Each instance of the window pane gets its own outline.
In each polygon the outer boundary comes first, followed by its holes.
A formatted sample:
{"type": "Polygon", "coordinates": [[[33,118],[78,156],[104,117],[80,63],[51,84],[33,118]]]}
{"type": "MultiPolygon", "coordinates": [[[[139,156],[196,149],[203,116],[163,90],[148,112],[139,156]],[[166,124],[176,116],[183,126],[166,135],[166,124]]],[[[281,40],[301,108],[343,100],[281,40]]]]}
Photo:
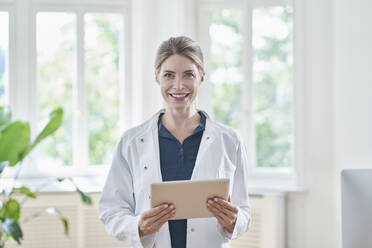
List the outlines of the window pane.
{"type": "Polygon", "coordinates": [[[39,118],[45,119],[52,110],[59,106],[63,107],[64,113],[64,118],[62,126],[53,136],[45,140],[41,145],[43,164],[56,163],[62,165],[72,165],[72,85],[74,77],[76,49],[75,34],[75,15],[67,13],[50,13],[45,12],[37,14],[37,41],[38,89],[39,111],[39,118]]]}
{"type": "Polygon", "coordinates": [[[0,105],[6,105],[9,103],[8,96],[8,89],[9,61],[9,20],[8,13],[6,12],[0,12],[0,105]]]}
{"type": "Polygon", "coordinates": [[[121,15],[115,14],[85,14],[85,60],[86,70],[85,77],[87,85],[88,130],[89,134],[89,165],[96,165],[109,164],[112,152],[119,136],[119,130],[118,126],[119,116],[119,95],[120,91],[119,84],[119,53],[120,43],[119,43],[123,20],[121,15]]]}
{"type": "Polygon", "coordinates": [[[277,7],[255,9],[253,12],[253,38],[254,60],[253,74],[254,88],[254,119],[256,138],[256,155],[258,167],[292,167],[292,155],[293,123],[292,119],[293,87],[292,71],[293,67],[293,46],[292,42],[293,36],[292,30],[293,24],[293,14],[292,7],[277,7]]]}
{"type": "Polygon", "coordinates": [[[242,16],[242,12],[237,10],[221,10],[213,13],[211,24],[209,30],[211,44],[210,57],[210,78],[212,90],[212,94],[211,98],[213,111],[213,115],[216,120],[232,127],[239,131],[241,130],[241,108],[243,72],[242,69],[242,43],[243,39],[241,30],[242,16]]]}

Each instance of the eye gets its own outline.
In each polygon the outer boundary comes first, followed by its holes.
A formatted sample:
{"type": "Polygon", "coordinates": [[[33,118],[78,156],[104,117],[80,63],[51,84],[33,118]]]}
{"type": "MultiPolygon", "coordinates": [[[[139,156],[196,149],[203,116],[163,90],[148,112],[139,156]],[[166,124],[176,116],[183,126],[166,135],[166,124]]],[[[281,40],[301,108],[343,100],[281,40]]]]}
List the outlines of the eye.
{"type": "Polygon", "coordinates": [[[167,78],[172,78],[173,76],[173,74],[168,72],[164,74],[164,77],[167,78]]]}
{"type": "Polygon", "coordinates": [[[187,72],[186,71],[185,76],[189,78],[194,78],[195,76],[193,72],[187,72]]]}

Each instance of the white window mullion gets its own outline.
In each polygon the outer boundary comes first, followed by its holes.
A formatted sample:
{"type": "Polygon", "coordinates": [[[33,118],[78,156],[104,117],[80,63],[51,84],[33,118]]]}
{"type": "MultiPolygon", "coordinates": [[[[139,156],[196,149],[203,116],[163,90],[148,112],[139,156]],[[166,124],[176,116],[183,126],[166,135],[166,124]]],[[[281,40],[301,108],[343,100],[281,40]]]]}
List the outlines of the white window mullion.
{"type": "Polygon", "coordinates": [[[199,12],[198,21],[200,23],[198,32],[201,46],[203,50],[206,74],[204,78],[204,82],[200,89],[200,96],[198,97],[200,109],[207,111],[207,113],[212,114],[212,109],[210,97],[211,91],[211,86],[208,79],[209,77],[209,72],[210,42],[209,28],[211,21],[211,11],[206,7],[202,7],[199,12]]]}
{"type": "Polygon", "coordinates": [[[294,8],[293,30],[294,34],[293,46],[294,54],[293,52],[294,59],[293,68],[294,76],[293,74],[294,90],[293,92],[294,96],[293,107],[294,129],[294,141],[293,143],[294,151],[293,155],[294,167],[297,177],[297,185],[304,186],[305,179],[304,157],[304,111],[305,107],[304,100],[304,64],[305,64],[304,60],[305,56],[304,51],[305,42],[304,38],[305,14],[305,4],[303,0],[294,0],[293,4],[294,8]]]}
{"type": "Polygon", "coordinates": [[[133,118],[132,119],[133,113],[132,103],[133,101],[131,91],[132,93],[132,85],[128,82],[131,82],[131,72],[128,66],[129,66],[131,59],[130,54],[126,54],[129,50],[130,44],[130,32],[128,22],[129,24],[129,16],[127,12],[125,12],[123,18],[122,29],[120,32],[119,47],[119,74],[120,100],[119,129],[124,130],[131,126],[133,118]]]}
{"type": "Polygon", "coordinates": [[[254,113],[253,102],[254,95],[253,88],[253,57],[252,34],[252,6],[247,3],[244,6],[243,25],[242,29],[244,39],[243,44],[243,71],[245,80],[242,87],[243,90],[242,95],[242,119],[243,123],[242,134],[246,142],[249,155],[250,163],[250,169],[255,168],[256,166],[256,141],[255,128],[253,120],[254,113]]]}
{"type": "Polygon", "coordinates": [[[82,170],[88,165],[88,143],[87,122],[86,99],[85,75],[84,56],[84,11],[77,11],[76,36],[76,43],[77,47],[76,60],[77,66],[75,66],[76,70],[76,81],[74,84],[74,98],[73,102],[75,111],[74,110],[73,125],[73,165],[82,170]]]}

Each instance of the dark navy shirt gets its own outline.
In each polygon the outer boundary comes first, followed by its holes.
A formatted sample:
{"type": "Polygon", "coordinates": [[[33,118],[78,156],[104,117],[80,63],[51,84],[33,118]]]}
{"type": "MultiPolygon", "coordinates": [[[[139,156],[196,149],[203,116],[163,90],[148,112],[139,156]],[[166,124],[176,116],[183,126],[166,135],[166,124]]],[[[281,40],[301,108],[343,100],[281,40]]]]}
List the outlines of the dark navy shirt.
{"type": "MultiPolygon", "coordinates": [[[[160,119],[164,113],[159,116],[158,127],[159,140],[160,160],[162,179],[164,181],[186,180],[190,180],[192,175],[203,132],[205,128],[206,116],[201,112],[199,112],[201,119],[200,123],[191,135],[184,140],[182,144],[171,134],[161,122],[160,119]]],[[[172,220],[168,221],[172,247],[175,248],[186,248],[187,220],[183,219],[184,220],[172,220]]]]}

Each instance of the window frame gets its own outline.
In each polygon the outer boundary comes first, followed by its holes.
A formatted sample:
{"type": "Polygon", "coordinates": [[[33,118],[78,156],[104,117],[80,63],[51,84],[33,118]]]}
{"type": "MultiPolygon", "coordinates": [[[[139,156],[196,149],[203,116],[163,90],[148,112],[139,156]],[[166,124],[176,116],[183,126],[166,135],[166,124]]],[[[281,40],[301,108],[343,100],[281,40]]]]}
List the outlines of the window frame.
{"type": "Polygon", "coordinates": [[[12,95],[10,94],[14,92],[13,87],[14,86],[10,83],[13,81],[14,77],[14,72],[13,68],[14,60],[13,62],[15,48],[14,47],[14,41],[13,43],[15,33],[14,32],[14,11],[10,0],[7,1],[3,0],[1,1],[0,2],[0,12],[6,12],[8,15],[8,55],[6,63],[6,66],[8,66],[7,91],[8,89],[7,95],[7,99],[6,99],[8,104],[11,105],[11,101],[14,97],[10,96],[12,95]]]}
{"type": "MultiPolygon", "coordinates": [[[[250,186],[260,188],[272,188],[295,189],[300,188],[304,186],[304,100],[304,14],[304,5],[303,0],[234,0],[230,1],[224,0],[198,0],[197,10],[198,12],[198,37],[204,52],[205,64],[208,73],[210,52],[209,48],[210,40],[209,33],[210,17],[212,12],[224,9],[240,9],[243,13],[242,33],[243,39],[243,68],[244,82],[242,86],[242,126],[249,127],[242,130],[242,136],[247,145],[249,164],[249,172],[250,186]],[[254,125],[252,117],[253,81],[253,66],[252,29],[252,14],[254,8],[266,7],[284,5],[293,5],[293,108],[292,112],[293,130],[293,164],[292,168],[261,168],[256,166],[255,149],[255,136],[254,125]]],[[[207,83],[200,90],[200,105],[210,113],[212,109],[210,99],[211,85],[207,83]]],[[[209,76],[207,72],[205,81],[209,82],[209,76]]]]}
{"type": "MultiPolygon", "coordinates": [[[[75,69],[73,85],[74,92],[73,96],[73,151],[73,161],[72,166],[60,166],[57,171],[38,169],[35,163],[36,157],[39,153],[37,149],[25,160],[20,178],[61,177],[103,177],[108,171],[109,165],[92,166],[88,164],[89,151],[87,121],[86,83],[84,77],[85,72],[84,39],[84,14],[89,13],[107,13],[120,14],[123,19],[122,25],[123,29],[120,34],[119,65],[119,86],[120,90],[119,117],[119,130],[124,130],[131,125],[132,118],[131,73],[130,67],[131,55],[131,39],[130,35],[131,21],[129,0],[83,0],[79,1],[69,0],[27,0],[23,1],[7,0],[0,0],[0,9],[9,12],[9,55],[10,59],[9,78],[9,105],[12,110],[13,118],[28,121],[31,127],[33,136],[38,132],[38,119],[37,51],[36,41],[37,35],[36,31],[37,13],[42,12],[63,12],[75,14],[76,18],[76,39],[75,69]],[[22,76],[16,78],[13,71],[17,64],[17,73],[27,75],[27,80],[23,80],[22,76]],[[19,52],[15,52],[15,43],[19,52]],[[74,135],[79,132],[79,136],[74,135]]],[[[15,176],[18,165],[3,172],[2,178],[11,178],[15,176]]],[[[46,115],[40,118],[47,118],[46,115]]]]}

